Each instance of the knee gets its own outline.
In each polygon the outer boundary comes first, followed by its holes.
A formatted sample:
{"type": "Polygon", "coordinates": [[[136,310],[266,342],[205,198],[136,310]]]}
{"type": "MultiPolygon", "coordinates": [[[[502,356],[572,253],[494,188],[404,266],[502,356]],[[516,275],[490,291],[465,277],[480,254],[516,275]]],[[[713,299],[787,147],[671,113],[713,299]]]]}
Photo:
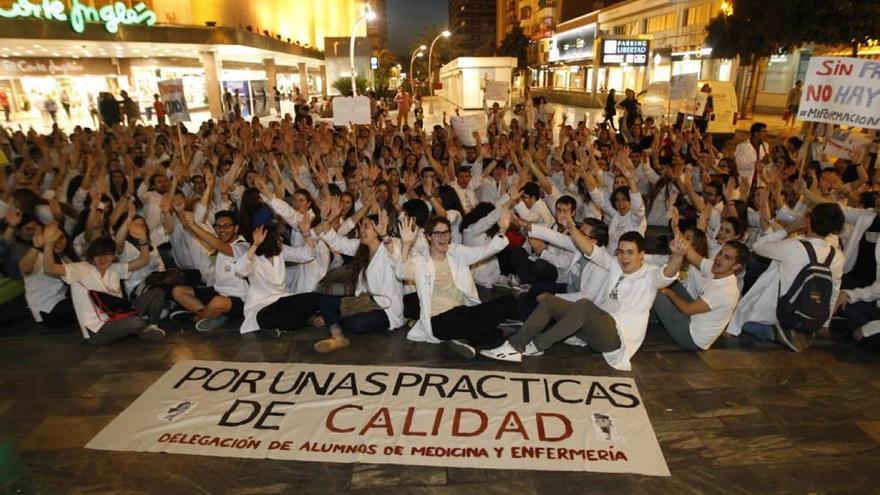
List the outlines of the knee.
{"type": "Polygon", "coordinates": [[[221,312],[222,313],[228,312],[231,308],[232,303],[229,297],[219,295],[214,297],[209,301],[208,308],[212,310],[221,312]]]}
{"type": "Polygon", "coordinates": [[[193,292],[191,287],[182,285],[178,285],[173,287],[172,292],[172,297],[175,301],[179,301],[181,297],[192,295],[193,292]]]}

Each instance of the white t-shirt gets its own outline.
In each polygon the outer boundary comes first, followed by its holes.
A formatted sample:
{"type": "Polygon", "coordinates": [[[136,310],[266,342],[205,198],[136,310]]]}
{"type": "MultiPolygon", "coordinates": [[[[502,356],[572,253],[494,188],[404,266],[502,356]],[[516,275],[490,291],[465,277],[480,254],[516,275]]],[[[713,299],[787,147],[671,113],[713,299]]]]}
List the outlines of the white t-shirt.
{"type": "Polygon", "coordinates": [[[42,316],[40,312],[50,313],[55,306],[60,302],[65,299],[67,288],[64,282],[59,278],[45,274],[43,267],[43,252],[37,255],[33,271],[29,274],[23,276],[25,288],[25,296],[30,310],[36,322],[42,322],[42,316]]]}
{"type": "Polygon", "coordinates": [[[114,263],[106,271],[102,277],[97,268],[89,262],[64,263],[66,274],[62,279],[70,285],[73,305],[84,338],[89,339],[89,331],[96,334],[101,328],[108,317],[98,313],[89,295],[90,290],[107,293],[119,297],[123,297],[121,282],[129,277],[128,264],[120,263],[114,263]]]}
{"type": "Polygon", "coordinates": [[[235,267],[236,259],[245,255],[249,247],[243,237],[239,237],[232,242],[233,256],[228,256],[223,253],[218,251],[215,259],[215,271],[214,288],[219,294],[230,297],[235,297],[244,299],[248,289],[248,284],[246,280],[236,274],[235,267]]]}
{"type": "Polygon", "coordinates": [[[695,298],[702,299],[709,307],[711,311],[691,316],[690,333],[694,343],[702,349],[708,349],[721,334],[728,324],[739,300],[740,294],[737,278],[734,274],[721,278],[714,278],[711,272],[713,261],[705,258],[701,265],[701,273],[708,278],[695,298]]]}

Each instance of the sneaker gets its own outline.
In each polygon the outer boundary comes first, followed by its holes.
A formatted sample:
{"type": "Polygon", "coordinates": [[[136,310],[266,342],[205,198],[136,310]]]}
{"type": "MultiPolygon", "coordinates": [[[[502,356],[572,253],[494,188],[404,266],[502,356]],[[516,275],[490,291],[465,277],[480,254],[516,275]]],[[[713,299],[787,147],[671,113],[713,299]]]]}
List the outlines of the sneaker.
{"type": "Polygon", "coordinates": [[[447,343],[452,350],[466,359],[473,359],[476,355],[476,349],[466,342],[462,340],[452,339],[454,340],[448,340],[447,343]]]}
{"type": "Polygon", "coordinates": [[[588,344],[576,336],[571,336],[562,342],[568,345],[580,347],[584,347],[588,346],[588,344]]]}
{"type": "Polygon", "coordinates": [[[224,315],[219,316],[211,319],[203,319],[196,322],[195,327],[199,332],[208,332],[213,330],[224,324],[228,319],[228,317],[224,315]]]}
{"type": "Polygon", "coordinates": [[[496,280],[493,284],[494,287],[511,288],[511,277],[506,275],[501,275],[496,278],[496,280]]]}
{"type": "Polygon", "coordinates": [[[778,324],[773,326],[776,339],[776,341],[786,346],[795,352],[801,352],[810,346],[809,345],[811,338],[805,334],[791,330],[782,329],[778,324]]]}
{"type": "Polygon", "coordinates": [[[170,310],[167,308],[163,308],[160,313],[160,320],[163,320],[169,317],[170,313],[170,310]]]}
{"type": "Polygon", "coordinates": [[[281,331],[276,328],[271,329],[260,329],[258,333],[264,337],[272,339],[279,339],[281,336],[281,331]]]}
{"type": "Polygon", "coordinates": [[[187,310],[177,310],[170,313],[169,317],[170,321],[180,323],[190,321],[193,319],[194,314],[187,310]]]}
{"type": "Polygon", "coordinates": [[[155,324],[151,324],[142,330],[139,336],[142,340],[151,341],[159,341],[163,340],[166,335],[164,331],[155,324]]]}
{"type": "Polygon", "coordinates": [[[522,362],[522,353],[518,352],[507,340],[500,346],[494,349],[482,350],[481,349],[480,354],[489,358],[503,361],[516,362],[522,362]]]}
{"type": "Polygon", "coordinates": [[[534,344],[533,342],[530,342],[522,354],[523,356],[530,357],[542,356],[544,353],[544,351],[539,350],[534,344]]]}
{"type": "Polygon", "coordinates": [[[517,296],[521,294],[526,293],[530,291],[532,287],[530,284],[521,284],[510,287],[514,296],[517,296]]]}

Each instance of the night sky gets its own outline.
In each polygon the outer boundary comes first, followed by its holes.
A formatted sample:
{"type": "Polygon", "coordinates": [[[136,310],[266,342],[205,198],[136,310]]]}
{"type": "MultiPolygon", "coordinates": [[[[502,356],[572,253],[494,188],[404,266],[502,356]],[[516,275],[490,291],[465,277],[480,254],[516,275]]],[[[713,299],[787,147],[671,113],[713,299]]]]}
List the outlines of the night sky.
{"type": "Polygon", "coordinates": [[[388,20],[388,42],[393,52],[399,55],[408,53],[410,47],[415,41],[426,26],[435,26],[442,29],[448,25],[448,0],[388,0],[386,5],[388,20]]]}

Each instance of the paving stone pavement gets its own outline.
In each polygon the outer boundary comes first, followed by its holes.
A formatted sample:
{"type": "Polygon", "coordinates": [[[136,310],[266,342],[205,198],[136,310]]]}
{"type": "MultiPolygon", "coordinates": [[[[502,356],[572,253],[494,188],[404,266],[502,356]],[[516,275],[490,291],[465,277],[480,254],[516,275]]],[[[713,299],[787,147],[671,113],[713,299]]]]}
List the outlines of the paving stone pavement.
{"type": "Polygon", "coordinates": [[[661,329],[650,329],[646,343],[634,359],[632,373],[614,372],[599,356],[560,344],[541,358],[531,358],[518,365],[478,359],[466,362],[445,347],[408,342],[402,332],[351,336],[352,346],[330,355],[316,354],[311,345],[324,335],[320,329],[305,329],[272,341],[239,335],[229,327],[205,335],[191,330],[170,330],[165,342],[151,343],[130,339],[102,348],[89,347],[76,333],[52,334],[32,323],[20,322],[0,330],[0,493],[245,494],[299,493],[406,494],[615,494],[880,493],[880,357],[847,344],[822,341],[803,354],[794,354],[772,344],[741,338],[722,338],[715,349],[700,354],[678,351],[661,329]],[[673,476],[666,478],[631,475],[380,465],[320,463],[87,450],[82,446],[176,362],[188,359],[406,366],[634,377],[673,476]]]}

